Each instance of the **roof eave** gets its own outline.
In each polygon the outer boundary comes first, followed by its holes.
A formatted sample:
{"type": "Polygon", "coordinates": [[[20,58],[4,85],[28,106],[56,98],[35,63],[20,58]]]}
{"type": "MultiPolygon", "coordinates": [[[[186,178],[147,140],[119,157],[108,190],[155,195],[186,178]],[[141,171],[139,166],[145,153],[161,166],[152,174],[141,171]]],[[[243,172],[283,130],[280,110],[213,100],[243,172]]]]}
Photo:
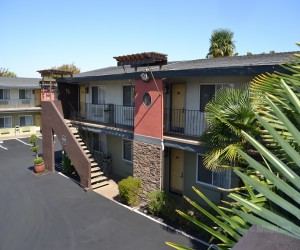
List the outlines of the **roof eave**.
{"type": "MultiPolygon", "coordinates": [[[[277,71],[285,72],[286,70],[279,65],[261,65],[257,66],[242,66],[238,67],[206,68],[175,70],[157,71],[153,71],[155,78],[184,78],[191,77],[224,76],[242,76],[244,75],[249,76],[253,76],[261,74],[268,72],[272,72],[277,71]]],[[[57,79],[57,83],[75,83],[86,82],[101,81],[122,80],[129,79],[129,78],[133,80],[140,79],[141,72],[131,72],[133,73],[120,74],[116,74],[96,76],[89,76],[77,77],[61,78],[57,79]]]]}

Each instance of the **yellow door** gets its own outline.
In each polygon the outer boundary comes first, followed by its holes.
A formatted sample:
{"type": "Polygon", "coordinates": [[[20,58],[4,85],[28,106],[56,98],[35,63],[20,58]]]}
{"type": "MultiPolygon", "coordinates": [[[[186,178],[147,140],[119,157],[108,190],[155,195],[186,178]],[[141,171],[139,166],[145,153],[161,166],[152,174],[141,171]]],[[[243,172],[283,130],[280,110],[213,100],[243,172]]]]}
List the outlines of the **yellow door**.
{"type": "Polygon", "coordinates": [[[40,127],[40,131],[42,129],[41,126],[41,115],[39,114],[37,115],[35,115],[35,123],[36,127],[40,127]]]}
{"type": "Polygon", "coordinates": [[[171,157],[170,176],[170,190],[177,193],[182,194],[183,192],[183,178],[184,158],[184,151],[176,149],[171,149],[171,157]]]}
{"type": "Polygon", "coordinates": [[[41,90],[40,89],[36,89],[34,90],[35,96],[35,106],[40,106],[41,104],[41,90]]]}
{"type": "Polygon", "coordinates": [[[184,127],[184,118],[185,98],[185,84],[173,84],[172,87],[172,114],[171,112],[172,120],[172,128],[176,130],[181,128],[182,130],[184,127]]]}
{"type": "Polygon", "coordinates": [[[80,87],[80,115],[81,117],[85,117],[86,115],[86,111],[85,113],[86,107],[85,109],[86,105],[86,86],[82,85],[80,87]]]}

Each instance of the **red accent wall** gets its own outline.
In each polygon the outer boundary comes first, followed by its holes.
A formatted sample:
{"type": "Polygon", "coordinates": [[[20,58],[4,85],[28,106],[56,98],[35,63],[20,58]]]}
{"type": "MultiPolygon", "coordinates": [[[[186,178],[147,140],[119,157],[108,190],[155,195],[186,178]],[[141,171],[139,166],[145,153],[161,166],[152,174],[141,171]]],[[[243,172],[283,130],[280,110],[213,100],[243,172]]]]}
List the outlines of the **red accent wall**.
{"type": "Polygon", "coordinates": [[[160,79],[155,79],[156,83],[152,79],[148,82],[144,82],[143,80],[135,80],[135,108],[134,129],[134,133],[140,135],[153,137],[161,139],[163,138],[163,81],[160,79]],[[145,93],[149,93],[151,97],[151,105],[147,108],[143,103],[143,97],[145,93]]]}
{"type": "MultiPolygon", "coordinates": [[[[41,101],[50,101],[50,89],[41,89],[41,101]]],[[[55,100],[55,96],[54,91],[52,88],[51,101],[54,101],[55,100]]]]}

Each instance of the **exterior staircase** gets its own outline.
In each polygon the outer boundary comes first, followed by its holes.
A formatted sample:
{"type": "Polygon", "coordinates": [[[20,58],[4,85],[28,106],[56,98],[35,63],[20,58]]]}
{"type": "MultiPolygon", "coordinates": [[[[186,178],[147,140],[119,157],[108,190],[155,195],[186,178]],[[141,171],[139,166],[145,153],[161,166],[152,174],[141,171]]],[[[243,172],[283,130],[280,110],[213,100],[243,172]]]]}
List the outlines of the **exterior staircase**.
{"type": "Polygon", "coordinates": [[[95,160],[93,157],[92,153],[87,144],[82,138],[75,124],[75,127],[72,122],[68,120],[64,120],[68,126],[70,131],[71,131],[83,150],[89,159],[91,163],[91,186],[93,190],[100,188],[109,184],[108,179],[104,174],[104,173],[99,165],[95,160]]]}

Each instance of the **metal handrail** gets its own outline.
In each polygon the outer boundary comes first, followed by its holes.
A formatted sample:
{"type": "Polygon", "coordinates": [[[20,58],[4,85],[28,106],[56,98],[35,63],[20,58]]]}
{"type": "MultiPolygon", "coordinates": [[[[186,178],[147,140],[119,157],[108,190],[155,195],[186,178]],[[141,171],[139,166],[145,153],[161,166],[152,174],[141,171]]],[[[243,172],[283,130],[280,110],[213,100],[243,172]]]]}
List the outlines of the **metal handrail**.
{"type": "MultiPolygon", "coordinates": [[[[84,119],[80,117],[80,115],[74,108],[71,104],[69,104],[70,106],[71,111],[70,114],[70,118],[71,124],[75,125],[78,129],[78,132],[81,138],[86,145],[89,151],[94,155],[95,153],[103,155],[103,152],[100,145],[99,146],[99,151],[97,152],[93,149],[91,145],[94,145],[95,141],[91,132],[87,129],[87,127],[84,123],[84,119]]],[[[98,163],[102,163],[102,157],[95,157],[100,160],[99,161],[98,163]]]]}

